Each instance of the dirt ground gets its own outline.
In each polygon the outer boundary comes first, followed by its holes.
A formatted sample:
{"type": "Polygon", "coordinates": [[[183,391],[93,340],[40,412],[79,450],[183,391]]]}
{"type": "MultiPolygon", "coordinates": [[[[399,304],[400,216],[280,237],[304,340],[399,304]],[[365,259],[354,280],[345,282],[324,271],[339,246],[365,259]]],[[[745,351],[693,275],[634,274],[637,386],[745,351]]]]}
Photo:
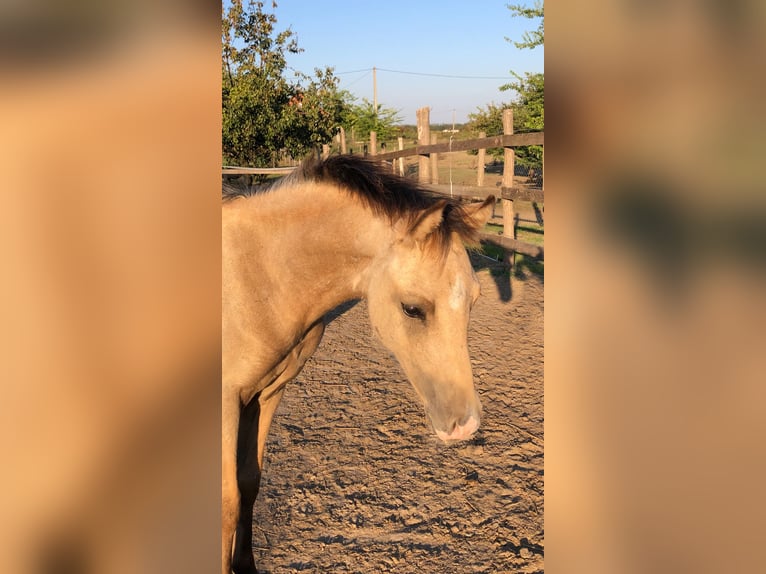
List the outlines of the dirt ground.
{"type": "Polygon", "coordinates": [[[469,442],[447,446],[435,437],[417,397],[393,358],[371,334],[365,302],[347,306],[334,315],[320,346],[299,377],[288,386],[271,429],[261,491],[255,509],[254,549],[259,572],[278,574],[297,572],[418,573],[454,573],[543,572],[544,537],[543,404],[543,279],[530,274],[509,281],[508,274],[486,267],[486,260],[473,256],[483,291],[470,320],[469,344],[476,383],[484,408],[481,428],[469,442]]]}

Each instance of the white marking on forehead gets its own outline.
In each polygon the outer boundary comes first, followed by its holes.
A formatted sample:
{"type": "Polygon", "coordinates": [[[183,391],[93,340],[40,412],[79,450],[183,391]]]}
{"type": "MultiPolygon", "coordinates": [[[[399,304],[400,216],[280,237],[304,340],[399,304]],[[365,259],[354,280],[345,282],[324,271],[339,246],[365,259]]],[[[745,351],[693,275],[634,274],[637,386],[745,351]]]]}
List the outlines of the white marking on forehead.
{"type": "Polygon", "coordinates": [[[466,293],[462,278],[459,274],[456,278],[455,283],[453,283],[448,303],[453,310],[457,310],[462,307],[466,293]]]}

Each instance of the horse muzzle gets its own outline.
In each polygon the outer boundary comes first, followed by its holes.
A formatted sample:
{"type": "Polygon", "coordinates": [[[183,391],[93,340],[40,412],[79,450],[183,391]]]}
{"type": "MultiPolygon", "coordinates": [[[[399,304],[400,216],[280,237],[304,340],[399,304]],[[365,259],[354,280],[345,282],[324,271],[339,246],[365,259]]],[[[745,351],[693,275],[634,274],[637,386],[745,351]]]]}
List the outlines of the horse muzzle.
{"type": "Polygon", "coordinates": [[[469,402],[456,412],[442,411],[436,411],[427,407],[426,410],[432,423],[435,432],[438,438],[446,442],[467,440],[476,432],[480,425],[482,406],[477,394],[474,394],[474,400],[469,402]]]}
{"type": "Polygon", "coordinates": [[[461,424],[455,424],[449,433],[441,430],[435,429],[436,434],[438,438],[445,442],[454,441],[460,441],[469,439],[476,431],[479,428],[480,422],[479,418],[471,415],[461,424]]]}

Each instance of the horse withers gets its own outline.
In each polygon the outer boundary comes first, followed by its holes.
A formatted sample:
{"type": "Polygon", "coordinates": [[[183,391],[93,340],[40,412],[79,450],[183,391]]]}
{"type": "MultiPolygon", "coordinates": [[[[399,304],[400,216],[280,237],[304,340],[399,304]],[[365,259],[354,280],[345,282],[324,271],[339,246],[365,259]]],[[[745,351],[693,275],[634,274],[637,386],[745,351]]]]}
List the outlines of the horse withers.
{"type": "Polygon", "coordinates": [[[256,572],[251,546],[253,507],[258,490],[268,429],[286,383],[297,375],[320,342],[324,328],[323,316],[343,302],[366,297],[371,325],[379,338],[393,353],[424,404],[437,437],[445,441],[468,439],[478,429],[482,408],[474,388],[467,343],[469,312],[479,295],[479,287],[465,249],[488,220],[495,198],[466,206],[431,196],[423,189],[370,160],[349,156],[334,156],[324,160],[309,160],[265,191],[223,189],[222,222],[222,574],[256,572]]]}

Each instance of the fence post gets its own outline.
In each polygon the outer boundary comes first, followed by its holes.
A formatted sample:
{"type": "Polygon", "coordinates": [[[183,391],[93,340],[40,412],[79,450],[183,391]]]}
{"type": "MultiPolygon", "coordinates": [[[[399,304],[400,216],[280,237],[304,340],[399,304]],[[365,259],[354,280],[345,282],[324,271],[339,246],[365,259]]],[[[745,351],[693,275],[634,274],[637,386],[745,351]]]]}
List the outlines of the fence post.
{"type": "Polygon", "coordinates": [[[339,132],[340,140],[340,152],[345,155],[347,152],[345,130],[343,127],[340,127],[340,134],[339,132]]]}
{"type": "MultiPolygon", "coordinates": [[[[404,166],[404,158],[400,157],[398,160],[399,172],[400,177],[405,175],[404,166]]],[[[401,135],[398,139],[398,148],[400,151],[404,149],[404,139],[401,135]]]]}
{"type": "MultiPolygon", "coordinates": [[[[485,169],[486,155],[486,149],[481,147],[478,151],[477,170],[477,186],[481,188],[484,184],[485,169]]],[[[486,138],[486,132],[479,132],[479,138],[486,138]]]]}
{"type": "MultiPolygon", "coordinates": [[[[513,200],[509,198],[503,198],[503,235],[514,239],[516,238],[515,219],[513,200]]],[[[504,165],[503,172],[502,187],[510,191],[513,186],[513,178],[515,167],[515,153],[512,147],[504,147],[504,165]]],[[[502,116],[503,128],[503,134],[513,134],[513,113],[512,109],[505,109],[502,116]]]]}
{"type": "MultiPolygon", "coordinates": [[[[417,124],[418,144],[422,146],[427,146],[430,142],[430,107],[424,107],[417,110],[417,124]]],[[[418,179],[419,183],[424,184],[430,183],[430,163],[428,154],[419,155],[419,168],[418,179]]]]}
{"type": "Polygon", "coordinates": [[[370,155],[374,156],[377,155],[377,135],[375,131],[370,131],[370,155]]]}
{"type": "MultiPolygon", "coordinates": [[[[513,187],[513,180],[515,165],[515,153],[513,147],[504,147],[504,168],[503,173],[502,186],[510,188],[513,187]]],[[[513,134],[513,109],[504,109],[502,117],[504,135],[513,134]]]]}
{"type": "MultiPolygon", "coordinates": [[[[439,184],[438,169],[438,153],[430,153],[431,179],[431,184],[439,184]]],[[[430,141],[431,145],[434,145],[438,143],[438,134],[431,134],[430,141]]]]}

